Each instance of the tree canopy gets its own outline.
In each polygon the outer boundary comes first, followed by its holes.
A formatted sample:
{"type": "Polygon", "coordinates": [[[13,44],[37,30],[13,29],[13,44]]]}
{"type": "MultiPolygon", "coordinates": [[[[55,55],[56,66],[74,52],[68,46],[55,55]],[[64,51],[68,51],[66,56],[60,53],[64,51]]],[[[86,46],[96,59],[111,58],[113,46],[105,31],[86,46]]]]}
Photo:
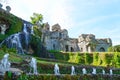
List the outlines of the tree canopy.
{"type": "Polygon", "coordinates": [[[42,14],[34,13],[33,12],[33,16],[29,17],[31,18],[31,22],[34,24],[42,24],[43,19],[43,15],[42,14]]]}
{"type": "Polygon", "coordinates": [[[115,52],[120,52],[120,45],[116,45],[111,47],[110,48],[109,46],[108,51],[115,52]]]}

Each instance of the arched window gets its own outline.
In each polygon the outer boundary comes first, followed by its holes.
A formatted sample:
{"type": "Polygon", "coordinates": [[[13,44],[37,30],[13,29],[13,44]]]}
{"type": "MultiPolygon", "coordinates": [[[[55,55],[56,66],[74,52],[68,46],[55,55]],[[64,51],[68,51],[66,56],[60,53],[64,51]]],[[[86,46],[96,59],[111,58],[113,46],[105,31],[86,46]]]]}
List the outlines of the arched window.
{"type": "Polygon", "coordinates": [[[81,48],[81,52],[83,52],[83,48],[81,48]]]}
{"type": "Polygon", "coordinates": [[[69,51],[69,47],[70,46],[66,45],[65,44],[66,52],[69,51]]]}
{"type": "Polygon", "coordinates": [[[74,50],[72,46],[71,48],[71,52],[74,52],[74,50]]]}
{"type": "Polygon", "coordinates": [[[1,26],[0,28],[0,34],[1,32],[1,26]]]}
{"type": "Polygon", "coordinates": [[[53,50],[55,50],[55,44],[53,44],[53,50]]]}

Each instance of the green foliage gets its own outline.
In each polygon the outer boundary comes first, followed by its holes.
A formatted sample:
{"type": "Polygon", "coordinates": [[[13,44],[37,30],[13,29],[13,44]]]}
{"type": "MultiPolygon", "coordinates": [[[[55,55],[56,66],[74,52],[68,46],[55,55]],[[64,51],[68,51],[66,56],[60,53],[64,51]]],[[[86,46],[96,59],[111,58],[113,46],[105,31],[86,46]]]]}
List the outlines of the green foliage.
{"type": "Polygon", "coordinates": [[[4,76],[4,80],[13,80],[12,77],[12,72],[8,71],[6,71],[4,76]]]}
{"type": "Polygon", "coordinates": [[[120,52],[120,45],[115,45],[117,46],[109,47],[108,50],[110,52],[120,52]]]}
{"type": "Polygon", "coordinates": [[[29,79],[28,75],[27,75],[24,73],[22,73],[18,78],[17,80],[29,80],[28,77],[29,79]]]}
{"type": "Polygon", "coordinates": [[[29,17],[31,18],[31,22],[34,24],[38,24],[37,23],[41,24],[43,19],[43,15],[42,14],[34,13],[33,12],[33,16],[29,17]]]}
{"type": "Polygon", "coordinates": [[[86,53],[70,53],[69,56],[70,57],[68,61],[69,62],[71,62],[83,64],[90,64],[94,61],[93,60],[92,54],[86,53]]]}
{"type": "MultiPolygon", "coordinates": [[[[85,75],[73,75],[75,76],[67,75],[67,74],[63,76],[47,75],[37,75],[39,76],[35,75],[32,75],[28,76],[28,80],[34,80],[32,79],[37,80],[109,80],[110,78],[110,76],[112,80],[114,79],[115,80],[119,80],[120,79],[119,76],[113,76],[111,77],[110,75],[100,75],[102,74],[94,75],[87,74],[85,75]]],[[[25,78],[25,80],[26,80],[26,79],[25,78]]]]}
{"type": "Polygon", "coordinates": [[[60,53],[60,51],[56,50],[48,50],[49,53],[60,53]]]}
{"type": "Polygon", "coordinates": [[[70,53],[69,55],[70,59],[67,61],[70,62],[79,63],[80,62],[80,58],[79,53],[75,53],[74,55],[74,53],[70,53]]]}
{"type": "Polygon", "coordinates": [[[99,53],[95,53],[97,52],[93,53],[93,65],[97,65],[98,63],[98,61],[99,53]]]}
{"type": "Polygon", "coordinates": [[[16,79],[15,80],[120,80],[120,78],[119,75],[112,75],[112,76],[111,75],[102,75],[103,74],[91,75],[91,74],[85,74],[85,75],[74,75],[74,76],[71,76],[71,75],[65,74],[65,75],[58,75],[58,76],[52,74],[50,76],[49,74],[41,74],[41,75],[26,75],[26,78],[25,75],[22,74],[22,75],[20,75],[19,77],[16,77],[16,79]],[[23,78],[20,78],[20,77],[23,77],[23,78]],[[25,79],[22,79],[25,78],[25,79]]]}
{"type": "Polygon", "coordinates": [[[40,38],[33,35],[31,36],[30,45],[31,47],[34,52],[33,55],[35,56],[44,57],[42,58],[47,58],[48,56],[48,54],[46,48],[42,45],[41,40],[40,38]]]}
{"type": "Polygon", "coordinates": [[[104,58],[105,64],[110,65],[112,64],[113,54],[111,53],[106,53],[105,56],[105,60],[104,58]]]}
{"type": "Polygon", "coordinates": [[[22,60],[21,56],[18,55],[16,50],[12,48],[10,49],[9,49],[5,47],[1,48],[0,49],[0,61],[6,53],[9,53],[10,54],[9,57],[10,62],[22,62],[22,60]]]}
{"type": "Polygon", "coordinates": [[[40,27],[35,26],[33,27],[34,33],[34,35],[38,37],[39,38],[41,38],[42,33],[40,29],[38,28],[40,27]]]}
{"type": "Polygon", "coordinates": [[[23,24],[21,19],[11,14],[6,12],[7,11],[0,11],[0,20],[4,20],[9,26],[8,30],[6,31],[6,35],[1,35],[0,33],[0,41],[5,39],[6,37],[10,35],[21,31],[22,29],[22,24],[23,24]]]}
{"type": "Polygon", "coordinates": [[[113,47],[109,47],[108,50],[108,52],[113,52],[113,50],[114,52],[113,47]]]}
{"type": "Polygon", "coordinates": [[[55,59],[64,61],[68,61],[69,59],[69,54],[64,53],[59,51],[53,50],[49,50],[48,52],[53,55],[55,59]]]}
{"type": "Polygon", "coordinates": [[[103,53],[93,53],[93,65],[96,65],[107,66],[112,64],[113,57],[113,53],[105,53],[101,52],[103,53]]]}
{"type": "Polygon", "coordinates": [[[0,34],[0,42],[1,42],[6,38],[9,36],[7,35],[0,34]]]}
{"type": "Polygon", "coordinates": [[[14,21],[15,19],[15,23],[13,22],[12,22],[10,27],[6,33],[6,34],[10,35],[21,31],[22,30],[22,26],[23,26],[22,20],[18,19],[20,18],[14,17],[17,18],[12,20],[14,21]]]}
{"type": "Polygon", "coordinates": [[[35,24],[34,25],[34,28],[33,26],[35,36],[39,37],[40,38],[41,38],[42,32],[42,27],[45,25],[42,23],[43,19],[43,15],[42,14],[34,13],[33,12],[33,16],[29,17],[31,18],[31,23],[35,24]]]}
{"type": "Polygon", "coordinates": [[[120,66],[120,53],[118,52],[112,52],[114,53],[106,52],[101,52],[87,53],[74,53],[70,52],[72,53],[68,53],[56,52],[52,51],[53,56],[54,54],[55,59],[60,60],[68,61],[69,62],[82,64],[93,65],[100,66],[98,65],[105,66],[109,66],[107,65],[112,66],[119,68],[120,66]]]}
{"type": "Polygon", "coordinates": [[[112,61],[112,66],[116,67],[120,67],[120,53],[118,52],[114,53],[114,55],[112,61]]]}
{"type": "Polygon", "coordinates": [[[85,60],[85,64],[91,64],[93,61],[93,55],[90,53],[84,53],[85,60]]]}

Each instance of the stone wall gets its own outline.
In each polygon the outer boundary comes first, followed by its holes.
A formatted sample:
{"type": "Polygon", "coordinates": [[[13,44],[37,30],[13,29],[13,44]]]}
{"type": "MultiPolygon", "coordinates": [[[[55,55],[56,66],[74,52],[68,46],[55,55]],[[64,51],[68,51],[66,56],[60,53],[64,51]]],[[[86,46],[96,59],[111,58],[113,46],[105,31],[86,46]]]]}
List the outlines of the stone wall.
{"type": "Polygon", "coordinates": [[[48,50],[56,50],[65,51],[74,52],[78,51],[83,52],[93,52],[95,51],[100,52],[107,51],[108,47],[110,47],[112,44],[112,42],[110,38],[102,39],[97,39],[96,40],[95,35],[91,34],[82,34],[78,37],[80,38],[69,38],[68,33],[69,32],[65,29],[61,29],[60,25],[58,24],[53,25],[52,27],[52,31],[50,31],[50,25],[47,23],[45,23],[45,24],[42,31],[42,40],[45,45],[45,46],[47,49],[48,50]]]}
{"type": "Polygon", "coordinates": [[[78,45],[80,49],[81,52],[106,52],[108,48],[108,47],[112,46],[112,42],[110,38],[101,39],[97,39],[96,40],[95,35],[91,34],[83,34],[79,36],[78,41],[78,45]]]}

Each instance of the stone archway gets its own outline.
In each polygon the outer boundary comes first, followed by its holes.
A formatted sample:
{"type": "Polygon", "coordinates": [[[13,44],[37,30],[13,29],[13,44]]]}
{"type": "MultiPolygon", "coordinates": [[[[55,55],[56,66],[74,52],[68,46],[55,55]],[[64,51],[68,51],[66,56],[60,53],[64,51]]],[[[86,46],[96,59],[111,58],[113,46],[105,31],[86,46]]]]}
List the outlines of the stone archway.
{"type": "Polygon", "coordinates": [[[71,52],[74,52],[74,48],[72,47],[70,48],[71,52]]]}
{"type": "Polygon", "coordinates": [[[56,47],[54,43],[53,46],[53,50],[57,49],[54,47],[56,47]]]}
{"type": "Polygon", "coordinates": [[[69,46],[67,45],[65,45],[65,50],[66,52],[69,51],[69,46]]]}
{"type": "Polygon", "coordinates": [[[1,26],[0,28],[0,33],[1,31],[1,26]]]}
{"type": "Polygon", "coordinates": [[[83,48],[80,48],[80,51],[83,52],[83,48]]]}
{"type": "Polygon", "coordinates": [[[103,47],[102,47],[98,50],[101,52],[105,52],[105,48],[103,47]]]}

